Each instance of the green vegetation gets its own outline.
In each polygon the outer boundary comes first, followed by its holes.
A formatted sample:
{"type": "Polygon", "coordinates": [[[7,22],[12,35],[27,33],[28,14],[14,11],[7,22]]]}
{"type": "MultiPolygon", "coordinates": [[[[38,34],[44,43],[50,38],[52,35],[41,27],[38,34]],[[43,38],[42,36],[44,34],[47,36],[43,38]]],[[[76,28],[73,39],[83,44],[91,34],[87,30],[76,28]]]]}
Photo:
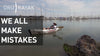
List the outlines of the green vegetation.
{"type": "Polygon", "coordinates": [[[69,56],[84,56],[84,54],[83,53],[79,51],[77,47],[68,45],[69,44],[64,44],[63,47],[65,51],[68,55],[69,56]]]}

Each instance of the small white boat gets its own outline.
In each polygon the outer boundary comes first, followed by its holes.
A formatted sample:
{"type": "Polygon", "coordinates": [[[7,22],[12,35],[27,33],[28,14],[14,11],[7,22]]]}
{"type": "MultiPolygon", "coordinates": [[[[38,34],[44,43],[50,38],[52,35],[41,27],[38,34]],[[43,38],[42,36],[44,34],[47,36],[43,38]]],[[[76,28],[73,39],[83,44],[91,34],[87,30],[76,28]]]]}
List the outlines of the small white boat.
{"type": "Polygon", "coordinates": [[[59,26],[61,27],[57,27],[56,29],[43,29],[45,30],[39,29],[30,29],[29,31],[31,35],[36,34],[47,34],[56,32],[63,28],[63,26],[59,26]]]}

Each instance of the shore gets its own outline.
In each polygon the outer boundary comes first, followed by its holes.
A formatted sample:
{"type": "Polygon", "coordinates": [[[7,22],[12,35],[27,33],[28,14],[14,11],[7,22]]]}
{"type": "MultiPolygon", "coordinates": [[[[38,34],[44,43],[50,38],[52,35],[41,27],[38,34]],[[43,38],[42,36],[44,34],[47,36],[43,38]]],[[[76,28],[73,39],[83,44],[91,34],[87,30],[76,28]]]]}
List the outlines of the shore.
{"type": "Polygon", "coordinates": [[[99,45],[95,43],[97,42],[89,36],[88,35],[84,35],[82,36],[81,37],[81,38],[77,40],[77,42],[75,46],[72,46],[66,43],[63,45],[63,47],[68,56],[100,56],[100,46],[96,46],[99,45]]]}

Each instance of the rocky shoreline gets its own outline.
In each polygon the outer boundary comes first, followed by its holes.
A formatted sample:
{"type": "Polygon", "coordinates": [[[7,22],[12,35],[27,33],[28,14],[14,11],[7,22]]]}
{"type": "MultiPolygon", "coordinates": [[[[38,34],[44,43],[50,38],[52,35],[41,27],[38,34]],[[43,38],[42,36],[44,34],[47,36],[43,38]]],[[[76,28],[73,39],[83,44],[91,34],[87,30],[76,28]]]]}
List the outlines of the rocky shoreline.
{"type": "Polygon", "coordinates": [[[100,47],[97,47],[96,45],[96,41],[89,36],[88,35],[85,35],[81,36],[81,38],[77,40],[77,42],[75,46],[67,45],[69,44],[64,44],[63,47],[68,56],[100,56],[100,47]]]}

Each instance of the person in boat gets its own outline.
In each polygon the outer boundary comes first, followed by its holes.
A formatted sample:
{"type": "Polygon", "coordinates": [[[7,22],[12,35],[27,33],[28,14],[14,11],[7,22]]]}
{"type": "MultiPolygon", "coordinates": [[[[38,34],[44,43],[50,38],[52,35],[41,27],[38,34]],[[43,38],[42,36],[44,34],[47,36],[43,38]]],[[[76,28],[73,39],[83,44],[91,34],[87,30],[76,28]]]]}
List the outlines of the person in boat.
{"type": "Polygon", "coordinates": [[[48,29],[56,29],[57,28],[57,24],[56,23],[52,23],[54,24],[49,27],[51,28],[43,28],[43,30],[48,29]]]}
{"type": "Polygon", "coordinates": [[[57,28],[57,24],[56,23],[52,23],[54,24],[50,26],[50,29],[56,29],[57,28]]]}

